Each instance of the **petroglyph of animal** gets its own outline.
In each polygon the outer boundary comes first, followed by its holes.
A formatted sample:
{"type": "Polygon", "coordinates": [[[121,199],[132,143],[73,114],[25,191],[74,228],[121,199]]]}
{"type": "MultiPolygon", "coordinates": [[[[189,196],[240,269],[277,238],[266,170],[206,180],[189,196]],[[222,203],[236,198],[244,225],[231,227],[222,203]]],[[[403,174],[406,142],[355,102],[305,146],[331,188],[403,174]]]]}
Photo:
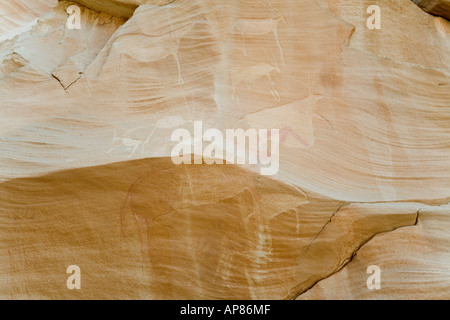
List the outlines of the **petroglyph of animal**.
{"type": "MultiPolygon", "coordinates": [[[[199,249],[196,244],[203,246],[203,255],[210,250],[202,242],[202,236],[211,239],[222,235],[224,226],[231,224],[237,225],[246,224],[242,231],[248,234],[246,239],[252,239],[246,244],[258,253],[271,251],[270,243],[257,242],[261,237],[265,239],[270,236],[270,230],[265,226],[282,213],[308,203],[308,196],[302,191],[292,186],[280,183],[273,187],[273,191],[267,195],[265,178],[260,179],[256,176],[233,165],[221,166],[197,166],[183,165],[175,166],[171,164],[162,170],[150,168],[132,183],[120,208],[121,234],[125,238],[136,226],[141,242],[142,254],[145,266],[155,265],[154,272],[165,272],[157,267],[161,259],[161,252],[169,249],[166,253],[170,255],[171,242],[177,246],[171,248],[176,250],[184,241],[176,243],[181,239],[188,239],[190,232],[176,231],[176,229],[183,230],[188,223],[192,232],[201,231],[189,246],[199,249]],[[217,209],[226,214],[216,216],[217,209]],[[195,221],[204,221],[200,224],[190,224],[195,221]],[[209,178],[212,183],[206,183],[205,177],[209,178]],[[249,225],[255,232],[248,230],[249,225]]],[[[172,258],[177,259],[176,253],[172,258]]]]}
{"type": "MultiPolygon", "coordinates": [[[[108,154],[117,149],[121,147],[123,147],[127,149],[131,149],[131,153],[128,158],[132,158],[140,146],[142,154],[144,151],[144,147],[149,141],[153,133],[153,131],[151,132],[145,141],[138,139],[119,137],[117,137],[117,134],[115,130],[114,133],[113,142],[115,143],[119,142],[119,144],[114,147],[107,152],[108,154]]],[[[132,131],[134,130],[129,130],[131,131],[127,131],[127,134],[132,131]]]]}
{"type": "Polygon", "coordinates": [[[248,56],[245,40],[246,36],[259,36],[268,34],[273,32],[278,48],[279,48],[281,60],[283,67],[286,66],[283,53],[283,50],[279,40],[278,31],[278,25],[281,20],[285,25],[286,23],[285,17],[273,8],[269,7],[265,4],[262,4],[270,9],[278,13],[280,17],[274,18],[267,18],[263,19],[251,18],[241,18],[236,20],[234,24],[234,30],[239,32],[242,38],[244,54],[248,56]]]}
{"type": "Polygon", "coordinates": [[[237,94],[237,89],[239,85],[243,83],[247,85],[249,89],[252,86],[254,82],[262,78],[267,78],[270,83],[272,96],[276,99],[274,100],[280,101],[280,96],[279,91],[275,87],[275,83],[271,75],[274,71],[281,74],[281,70],[278,65],[275,58],[272,64],[261,63],[251,66],[246,66],[233,70],[232,69],[231,79],[232,87],[233,91],[232,96],[234,102],[238,104],[240,100],[237,94]]]}
{"type": "Polygon", "coordinates": [[[192,30],[196,24],[208,22],[205,18],[200,18],[189,23],[179,28],[157,36],[137,34],[125,34],[118,36],[123,38],[114,42],[113,49],[119,53],[128,55],[141,62],[155,62],[166,58],[171,55],[174,57],[178,68],[179,85],[184,83],[181,71],[181,64],[179,56],[179,48],[182,38],[192,30]],[[147,50],[141,50],[143,45],[147,50]]]}
{"type": "Polygon", "coordinates": [[[306,97],[281,106],[262,110],[246,115],[242,120],[249,126],[253,128],[276,128],[280,129],[280,142],[286,146],[292,148],[299,148],[303,149],[312,147],[315,140],[313,122],[313,117],[317,116],[323,119],[329,124],[328,121],[316,112],[317,104],[323,97],[313,92],[309,88],[309,95],[306,97]]]}

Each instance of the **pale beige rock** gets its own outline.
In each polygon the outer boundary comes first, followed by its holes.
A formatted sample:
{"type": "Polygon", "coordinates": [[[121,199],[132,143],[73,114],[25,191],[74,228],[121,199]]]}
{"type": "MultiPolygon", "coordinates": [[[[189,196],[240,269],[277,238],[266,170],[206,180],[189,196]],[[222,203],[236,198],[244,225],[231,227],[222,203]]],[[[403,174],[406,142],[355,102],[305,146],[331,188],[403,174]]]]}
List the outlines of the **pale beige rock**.
{"type": "Polygon", "coordinates": [[[443,231],[449,220],[445,206],[450,197],[450,89],[450,22],[426,13],[409,0],[379,0],[383,22],[380,30],[367,30],[366,1],[337,0],[276,0],[270,1],[178,0],[171,3],[148,1],[61,1],[51,9],[45,4],[31,16],[15,1],[18,28],[40,17],[25,33],[0,18],[7,40],[0,42],[0,257],[0,298],[191,298],[275,299],[292,298],[412,298],[448,298],[449,239],[443,231]],[[176,128],[192,129],[195,120],[202,120],[204,128],[280,128],[280,174],[269,178],[260,176],[258,165],[174,166],[169,158],[174,144],[169,138],[176,128]],[[379,263],[386,281],[386,291],[372,292],[366,288],[367,266],[379,263]],[[66,269],[72,263],[82,267],[83,289],[75,292],[65,289],[66,269]],[[67,30],[67,7],[75,3],[81,7],[82,30],[67,30]],[[408,268],[417,258],[417,269],[408,268]]]}
{"type": "Polygon", "coordinates": [[[0,41],[12,37],[16,34],[18,34],[28,30],[35,20],[44,14],[51,11],[56,4],[58,0],[7,0],[9,1],[4,1],[0,7],[0,41]]]}

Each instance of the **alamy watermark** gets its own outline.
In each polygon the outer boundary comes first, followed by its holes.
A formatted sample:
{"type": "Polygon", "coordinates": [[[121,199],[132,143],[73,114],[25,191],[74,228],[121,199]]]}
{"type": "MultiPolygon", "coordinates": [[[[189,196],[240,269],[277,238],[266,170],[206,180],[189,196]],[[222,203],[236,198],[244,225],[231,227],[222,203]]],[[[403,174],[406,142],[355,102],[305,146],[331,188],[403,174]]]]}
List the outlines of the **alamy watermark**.
{"type": "Polygon", "coordinates": [[[376,5],[372,5],[367,8],[366,13],[371,15],[367,20],[366,25],[369,30],[372,30],[377,29],[377,30],[381,29],[381,8],[376,5]]]}
{"type": "Polygon", "coordinates": [[[66,23],[67,28],[71,30],[75,30],[73,29],[80,30],[81,28],[81,10],[79,6],[75,5],[69,5],[71,6],[67,7],[66,11],[69,15],[69,16],[66,23]]]}
{"type": "Polygon", "coordinates": [[[375,265],[372,265],[367,268],[367,273],[372,275],[367,279],[366,285],[367,283],[367,288],[370,290],[380,290],[381,288],[381,270],[379,266],[375,265]]]}
{"type": "Polygon", "coordinates": [[[177,129],[171,134],[171,142],[179,142],[172,148],[171,157],[174,164],[240,164],[261,165],[260,171],[261,175],[274,175],[278,173],[279,169],[279,129],[249,129],[245,131],[242,129],[226,129],[225,134],[219,129],[211,128],[203,132],[203,121],[194,121],[194,131],[193,136],[188,129],[177,129]],[[208,143],[205,147],[205,142],[208,143]]]}
{"type": "Polygon", "coordinates": [[[79,266],[75,265],[71,265],[67,267],[66,273],[71,274],[68,278],[66,284],[68,289],[71,290],[75,290],[73,289],[80,290],[81,288],[81,270],[79,266]]]}

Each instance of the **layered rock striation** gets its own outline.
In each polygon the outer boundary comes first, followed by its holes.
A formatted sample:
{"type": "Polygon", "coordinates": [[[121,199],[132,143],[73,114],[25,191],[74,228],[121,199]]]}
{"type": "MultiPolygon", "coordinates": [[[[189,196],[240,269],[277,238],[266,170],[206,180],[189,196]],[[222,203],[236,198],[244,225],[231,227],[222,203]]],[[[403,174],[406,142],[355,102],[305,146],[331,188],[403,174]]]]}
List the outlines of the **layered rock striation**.
{"type": "Polygon", "coordinates": [[[366,1],[316,0],[259,0],[251,1],[199,0],[154,1],[122,0],[33,1],[7,0],[0,9],[0,91],[0,257],[0,297],[8,299],[32,298],[99,299],[361,299],[450,298],[449,240],[445,230],[450,220],[448,209],[450,194],[450,21],[425,12],[409,0],[376,0],[381,16],[381,29],[369,29],[366,1]],[[270,177],[261,175],[258,164],[175,165],[170,157],[175,143],[170,138],[176,129],[193,131],[195,121],[202,121],[203,129],[279,129],[279,173],[270,177]],[[67,266],[78,265],[82,273],[82,290],[67,290],[67,266]],[[367,267],[377,264],[382,272],[381,290],[367,289],[367,267]],[[80,6],[81,29],[67,28],[68,6],[80,6]]]}

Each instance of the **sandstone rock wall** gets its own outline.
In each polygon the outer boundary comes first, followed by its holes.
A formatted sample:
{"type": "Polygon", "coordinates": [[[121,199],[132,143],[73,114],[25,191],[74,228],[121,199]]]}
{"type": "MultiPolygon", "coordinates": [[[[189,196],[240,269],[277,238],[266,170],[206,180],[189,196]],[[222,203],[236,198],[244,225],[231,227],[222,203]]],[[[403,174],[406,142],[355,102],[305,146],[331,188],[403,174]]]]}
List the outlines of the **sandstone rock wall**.
{"type": "Polygon", "coordinates": [[[432,14],[437,16],[441,16],[447,19],[450,19],[450,1],[446,0],[413,0],[413,1],[426,11],[432,14]]]}
{"type": "Polygon", "coordinates": [[[11,299],[26,298],[278,299],[339,298],[450,298],[449,240],[444,227],[449,223],[450,173],[450,21],[426,13],[409,0],[389,1],[300,0],[244,1],[208,0],[144,1],[31,1],[9,0],[0,6],[6,13],[0,21],[0,101],[0,257],[0,297],[11,299]],[[201,120],[205,128],[230,129],[235,128],[280,129],[280,170],[274,177],[261,176],[258,165],[175,165],[171,160],[173,130],[184,128],[192,131],[194,121],[201,120]],[[82,271],[82,290],[67,290],[65,272],[68,265],[78,265],[82,271]],[[382,290],[371,291],[366,287],[366,268],[377,264],[382,270],[382,290]],[[367,7],[376,3],[381,9],[381,29],[367,29],[367,7]],[[81,9],[81,30],[67,28],[68,6],[77,4],[81,9]]]}

